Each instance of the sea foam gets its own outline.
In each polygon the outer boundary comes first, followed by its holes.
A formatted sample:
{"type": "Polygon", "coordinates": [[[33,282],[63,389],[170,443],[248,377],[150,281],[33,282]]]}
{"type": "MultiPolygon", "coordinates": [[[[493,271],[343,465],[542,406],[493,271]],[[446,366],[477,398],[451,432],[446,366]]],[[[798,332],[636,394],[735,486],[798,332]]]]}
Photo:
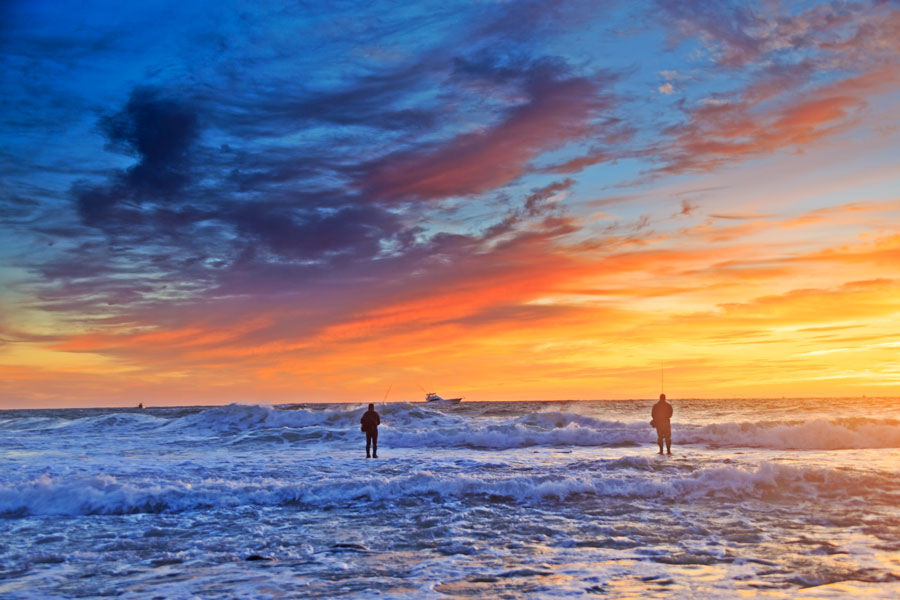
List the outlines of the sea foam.
{"type": "MultiPolygon", "coordinates": [[[[399,448],[464,448],[498,450],[543,446],[558,447],[623,447],[644,445],[655,441],[655,432],[646,421],[633,422],[605,419],[573,412],[557,411],[536,412],[519,416],[475,417],[459,412],[446,412],[422,405],[396,403],[378,407],[382,416],[381,445],[399,448]]],[[[57,419],[23,419],[6,421],[3,426],[7,431],[34,432],[53,430],[54,434],[80,436],[91,434],[122,436],[183,436],[204,438],[220,444],[332,442],[354,443],[359,435],[359,420],[365,409],[361,407],[279,409],[269,406],[233,404],[200,410],[184,415],[168,418],[146,413],[123,413],[80,418],[68,421],[57,419]]],[[[673,420],[673,442],[679,445],[699,445],[717,448],[752,448],[816,450],[900,448],[900,421],[892,419],[814,417],[808,420],[778,421],[728,421],[705,425],[680,423],[677,417],[673,420]]]]}
{"type": "Polygon", "coordinates": [[[0,484],[0,516],[115,514],[177,512],[193,509],[294,504],[339,507],[359,500],[396,502],[400,501],[476,497],[512,502],[566,500],[575,496],[685,500],[712,498],[743,500],[750,498],[797,500],[804,498],[827,498],[836,500],[864,495],[895,501],[900,497],[900,486],[890,474],[788,465],[764,460],[755,467],[721,465],[684,473],[658,468],[652,477],[635,471],[655,470],[642,457],[597,462],[593,471],[580,473],[565,469],[555,474],[519,472],[500,475],[462,471],[443,473],[428,471],[381,476],[320,476],[304,481],[281,478],[200,478],[191,480],[147,478],[107,475],[86,477],[42,475],[32,480],[0,484]]]}

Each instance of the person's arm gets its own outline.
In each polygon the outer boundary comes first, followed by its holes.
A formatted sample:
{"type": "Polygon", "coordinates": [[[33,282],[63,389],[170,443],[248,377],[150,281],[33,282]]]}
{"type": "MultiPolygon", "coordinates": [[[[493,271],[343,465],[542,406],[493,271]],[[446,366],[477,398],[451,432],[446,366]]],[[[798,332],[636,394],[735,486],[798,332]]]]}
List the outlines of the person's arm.
{"type": "Polygon", "coordinates": [[[379,416],[376,412],[375,414],[376,422],[376,427],[378,424],[379,426],[381,422],[380,419],[380,414],[379,416]]]}

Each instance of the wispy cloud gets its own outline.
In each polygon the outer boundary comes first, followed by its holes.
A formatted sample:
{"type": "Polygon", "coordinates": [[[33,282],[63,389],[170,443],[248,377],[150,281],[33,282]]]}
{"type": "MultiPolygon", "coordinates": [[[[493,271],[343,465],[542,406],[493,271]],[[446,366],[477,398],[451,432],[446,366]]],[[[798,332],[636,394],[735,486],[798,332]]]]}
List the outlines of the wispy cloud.
{"type": "Polygon", "coordinates": [[[755,363],[774,355],[786,357],[781,382],[803,386],[803,369],[833,367],[854,335],[868,338],[859,356],[879,361],[890,351],[898,256],[896,177],[884,157],[898,146],[891,111],[900,90],[896,38],[900,9],[891,2],[823,3],[801,7],[741,3],[653,2],[625,9],[618,3],[571,2],[433,3],[424,8],[366,3],[211,11],[204,5],[174,5],[167,20],[156,6],[124,5],[115,11],[87,2],[81,12],[48,13],[27,2],[8,7],[1,38],[0,195],[0,293],[0,403],[128,396],[189,401],[294,399],[301,388],[317,399],[351,399],[381,372],[402,379],[427,371],[436,379],[466,375],[488,398],[512,391],[522,397],[583,395],[640,385],[646,367],[664,353],[680,355],[683,382],[702,394],[704,370],[731,374],[718,391],[755,386],[764,370],[755,363]]]}

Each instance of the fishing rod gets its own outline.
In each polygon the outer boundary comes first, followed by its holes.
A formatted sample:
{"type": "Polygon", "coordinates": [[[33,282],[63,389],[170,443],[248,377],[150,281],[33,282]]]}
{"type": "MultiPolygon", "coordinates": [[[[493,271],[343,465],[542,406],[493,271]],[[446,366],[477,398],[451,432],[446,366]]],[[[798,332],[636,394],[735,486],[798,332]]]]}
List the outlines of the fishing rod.
{"type": "Polygon", "coordinates": [[[392,388],[393,383],[391,383],[388,389],[383,398],[382,404],[384,405],[389,394],[392,388]]]}

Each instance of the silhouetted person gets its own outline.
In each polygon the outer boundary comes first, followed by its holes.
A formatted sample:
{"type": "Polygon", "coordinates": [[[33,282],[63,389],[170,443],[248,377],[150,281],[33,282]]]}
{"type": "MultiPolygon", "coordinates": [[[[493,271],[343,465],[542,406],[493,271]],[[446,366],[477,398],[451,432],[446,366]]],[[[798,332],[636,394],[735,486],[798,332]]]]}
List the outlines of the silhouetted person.
{"type": "Polygon", "coordinates": [[[673,414],[673,408],[666,400],[665,394],[660,394],[659,400],[652,408],[652,419],[651,424],[657,431],[659,450],[659,454],[663,454],[663,444],[665,440],[666,452],[671,456],[671,427],[670,420],[673,414]]]}
{"type": "Polygon", "coordinates": [[[374,408],[374,404],[368,404],[368,411],[364,413],[360,421],[361,425],[361,429],[366,435],[366,457],[370,459],[370,446],[372,451],[371,458],[377,458],[377,450],[378,428],[380,424],[380,417],[374,408]]]}

